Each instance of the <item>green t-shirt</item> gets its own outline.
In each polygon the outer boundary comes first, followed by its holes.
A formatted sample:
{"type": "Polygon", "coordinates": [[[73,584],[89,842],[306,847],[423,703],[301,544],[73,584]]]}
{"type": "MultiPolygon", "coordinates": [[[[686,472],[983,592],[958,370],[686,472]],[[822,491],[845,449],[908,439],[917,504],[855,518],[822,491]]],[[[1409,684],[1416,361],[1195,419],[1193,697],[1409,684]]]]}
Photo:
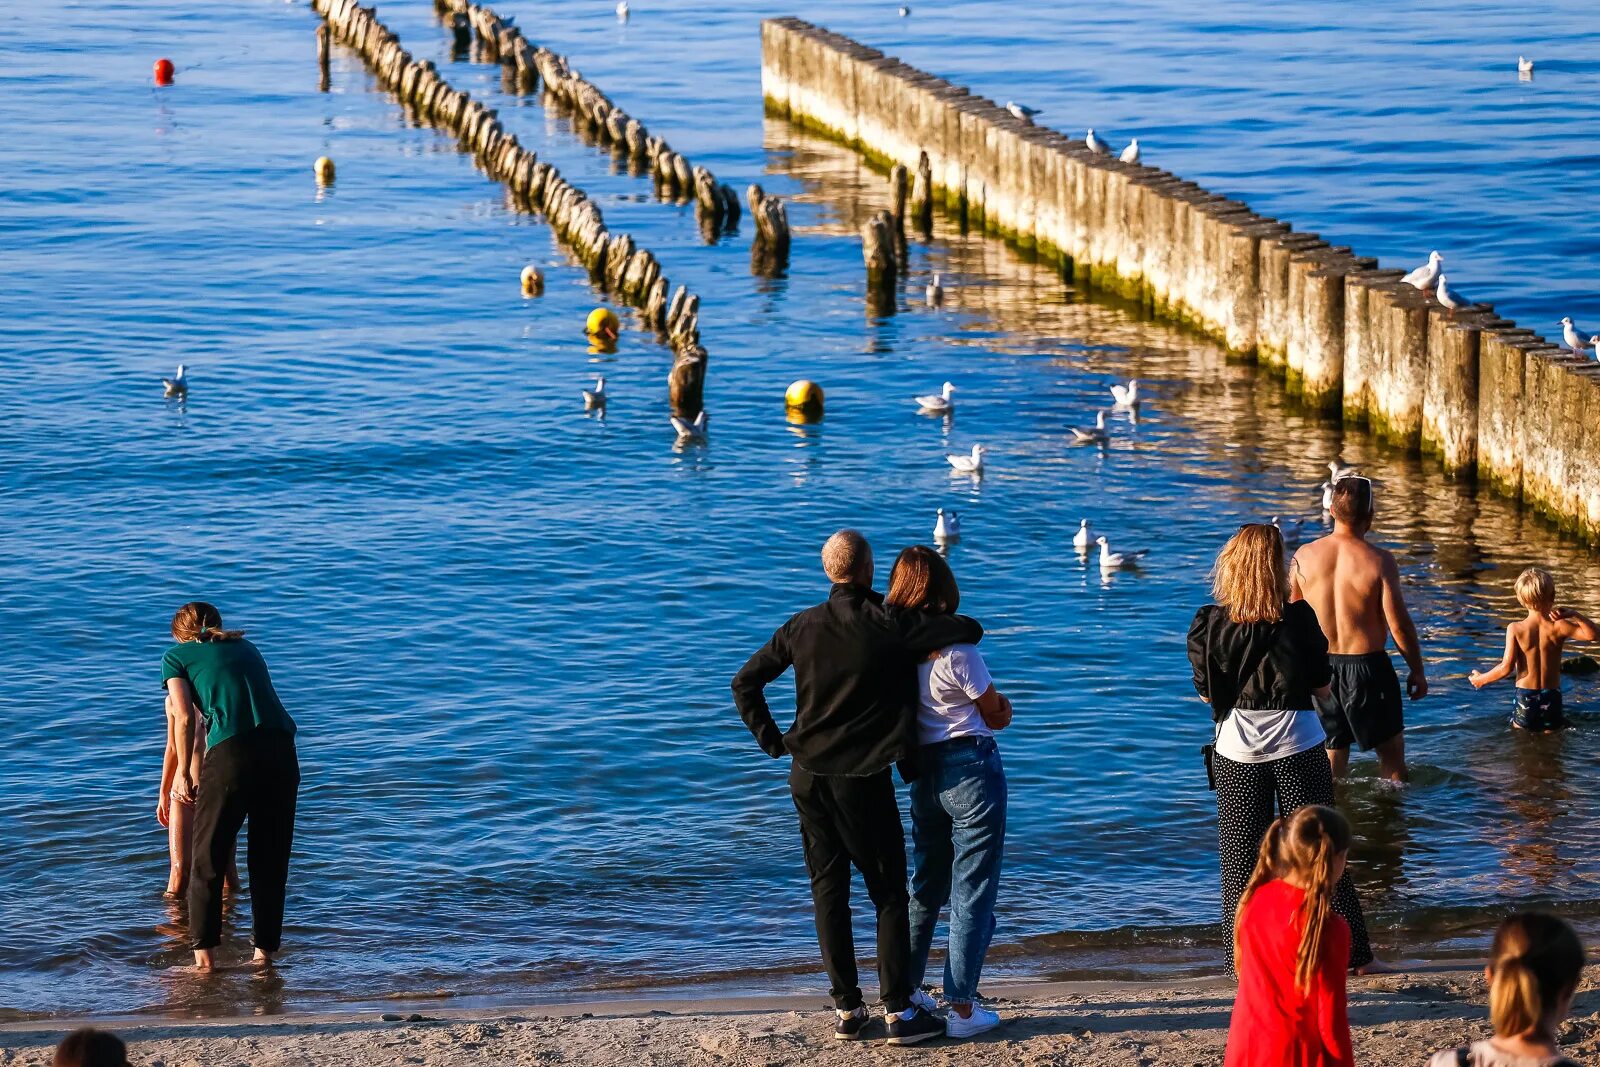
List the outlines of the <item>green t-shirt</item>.
{"type": "Polygon", "coordinates": [[[232,737],[258,729],[275,729],[294,734],[296,727],[275,692],[264,659],[252,643],[242,638],[222,641],[194,641],[175,644],[164,653],[162,661],[162,686],[174,677],[188,680],[204,718],[208,749],[232,737]]]}

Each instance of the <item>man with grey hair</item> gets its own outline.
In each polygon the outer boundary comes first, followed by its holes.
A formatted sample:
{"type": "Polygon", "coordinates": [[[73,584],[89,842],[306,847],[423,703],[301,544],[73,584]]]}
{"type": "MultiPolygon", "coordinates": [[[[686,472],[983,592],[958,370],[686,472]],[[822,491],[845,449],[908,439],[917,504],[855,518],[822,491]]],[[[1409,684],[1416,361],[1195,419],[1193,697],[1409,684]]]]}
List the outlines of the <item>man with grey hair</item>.
{"type": "Polygon", "coordinates": [[[973,619],[889,610],[873,590],[873,556],[865,537],[853,530],[841,530],[829,538],[822,551],[823,569],[833,584],[827,601],[791,617],[735,676],[731,686],[740,714],[764,751],[773,758],[792,757],[789,784],[799,820],[810,878],[819,943],[837,1014],[836,1038],[862,1038],[868,1019],[859,985],[850,911],[850,867],[860,870],[877,913],[877,951],[880,985],[890,1044],[909,1045],[944,1034],[944,1021],[926,1010],[926,993],[913,1002],[910,972],[907,872],[904,838],[891,767],[914,759],[917,751],[914,712],[917,696],[917,664],[930,653],[953,644],[978,642],[983,630],[973,619]],[[789,730],[780,732],[770,713],[763,689],[792,666],[795,676],[796,712],[789,730]]]}

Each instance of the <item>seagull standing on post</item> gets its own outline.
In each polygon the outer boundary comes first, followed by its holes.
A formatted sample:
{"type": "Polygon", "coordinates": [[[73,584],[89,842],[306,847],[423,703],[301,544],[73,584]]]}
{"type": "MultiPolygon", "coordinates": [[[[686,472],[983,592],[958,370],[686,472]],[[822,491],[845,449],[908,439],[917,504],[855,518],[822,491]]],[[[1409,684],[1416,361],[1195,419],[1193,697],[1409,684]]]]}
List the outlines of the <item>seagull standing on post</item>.
{"type": "Polygon", "coordinates": [[[1430,252],[1428,262],[1424,265],[1414,269],[1402,278],[1403,282],[1411,285],[1419,290],[1426,291],[1433,288],[1442,270],[1442,256],[1437,250],[1430,252]]]}
{"type": "Polygon", "coordinates": [[[1581,335],[1570,317],[1563,317],[1559,323],[1563,328],[1563,341],[1569,349],[1576,353],[1582,351],[1584,347],[1581,335]]]}
{"type": "Polygon", "coordinates": [[[1138,139],[1134,138],[1122,152],[1119,157],[1122,162],[1132,164],[1139,164],[1141,156],[1138,139]]]}
{"type": "Polygon", "coordinates": [[[1089,128],[1086,133],[1085,140],[1086,145],[1091,152],[1097,155],[1109,155],[1109,147],[1101,140],[1097,136],[1093,128],[1089,128]]]}
{"type": "Polygon", "coordinates": [[[1032,125],[1032,118],[1040,113],[1040,109],[1032,108],[1009,100],[1004,107],[1007,111],[1023,123],[1032,125]]]}

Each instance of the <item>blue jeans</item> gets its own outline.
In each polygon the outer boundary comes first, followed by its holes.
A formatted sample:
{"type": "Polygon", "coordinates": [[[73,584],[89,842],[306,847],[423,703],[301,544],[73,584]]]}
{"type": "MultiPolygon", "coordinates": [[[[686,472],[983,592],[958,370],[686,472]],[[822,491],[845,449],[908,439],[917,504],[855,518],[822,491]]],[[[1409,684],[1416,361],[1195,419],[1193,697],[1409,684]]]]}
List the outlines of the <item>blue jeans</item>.
{"type": "Polygon", "coordinates": [[[982,966],[995,929],[995,909],[1006,824],[1007,786],[1000,757],[993,737],[964,737],[921,747],[919,776],[911,785],[914,861],[910,900],[911,972],[914,986],[922,985],[940,909],[950,903],[949,942],[943,988],[948,1001],[965,1004],[974,1000],[982,966]]]}

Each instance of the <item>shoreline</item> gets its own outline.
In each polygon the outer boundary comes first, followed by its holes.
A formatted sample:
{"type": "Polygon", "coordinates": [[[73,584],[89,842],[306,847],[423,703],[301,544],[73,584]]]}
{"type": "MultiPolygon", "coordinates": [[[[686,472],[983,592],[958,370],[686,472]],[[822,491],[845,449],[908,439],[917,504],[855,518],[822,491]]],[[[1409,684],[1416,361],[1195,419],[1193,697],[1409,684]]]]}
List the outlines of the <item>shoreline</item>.
{"type": "MultiPolygon", "coordinates": [[[[385,1021],[377,1010],[214,1018],[60,1018],[0,1024],[0,1065],[44,1067],[60,1034],[90,1022],[115,1030],[129,1042],[132,1061],[147,1064],[309,1063],[420,1064],[431,1067],[483,1062],[580,1063],[608,1067],[685,1064],[846,1065],[896,1062],[910,1054],[941,1063],[1188,1065],[1216,1061],[1225,1045],[1233,998],[1233,980],[1217,976],[1154,982],[1079,981],[995,983],[988,992],[1006,1022],[1000,1030],[969,1041],[938,1040],[908,1054],[877,1041],[835,1042],[825,993],[595,999],[490,1008],[424,1008],[418,1021],[385,1021]]],[[[1481,964],[1451,962],[1350,980],[1350,1013],[1358,1060],[1376,1064],[1421,1064],[1432,1051],[1487,1036],[1481,964]]],[[[1568,1052],[1581,1060],[1600,1051],[1600,968],[1589,968],[1563,1036],[1568,1052]]]]}

